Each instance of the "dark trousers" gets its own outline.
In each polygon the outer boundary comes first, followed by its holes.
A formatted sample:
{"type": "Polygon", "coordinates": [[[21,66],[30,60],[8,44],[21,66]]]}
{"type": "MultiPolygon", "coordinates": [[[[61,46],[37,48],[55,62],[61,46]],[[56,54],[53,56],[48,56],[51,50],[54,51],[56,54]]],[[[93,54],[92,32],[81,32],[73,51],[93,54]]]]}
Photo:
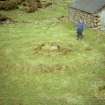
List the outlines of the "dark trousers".
{"type": "Polygon", "coordinates": [[[77,40],[82,39],[83,39],[83,32],[81,31],[77,31],[77,40]]]}

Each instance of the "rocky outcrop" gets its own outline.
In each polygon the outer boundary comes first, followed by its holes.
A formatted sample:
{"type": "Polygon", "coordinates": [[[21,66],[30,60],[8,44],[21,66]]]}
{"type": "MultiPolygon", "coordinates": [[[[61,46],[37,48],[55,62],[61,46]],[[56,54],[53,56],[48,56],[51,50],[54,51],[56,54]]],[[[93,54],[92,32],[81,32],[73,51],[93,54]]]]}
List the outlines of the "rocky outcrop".
{"type": "Polygon", "coordinates": [[[29,13],[36,11],[40,8],[44,8],[50,6],[52,3],[43,2],[45,3],[41,2],[41,0],[0,0],[0,10],[8,10],[15,9],[19,7],[19,5],[22,5],[23,9],[24,10],[29,13]]]}
{"type": "Polygon", "coordinates": [[[0,0],[0,10],[8,10],[15,9],[17,7],[17,3],[12,0],[6,0],[4,1],[0,0]]]}

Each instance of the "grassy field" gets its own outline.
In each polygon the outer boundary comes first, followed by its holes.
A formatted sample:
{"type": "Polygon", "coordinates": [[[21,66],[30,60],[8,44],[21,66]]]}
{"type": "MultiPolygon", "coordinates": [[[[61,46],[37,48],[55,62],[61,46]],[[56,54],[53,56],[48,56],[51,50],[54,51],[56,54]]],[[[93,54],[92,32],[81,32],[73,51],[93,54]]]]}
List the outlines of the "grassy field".
{"type": "Polygon", "coordinates": [[[67,20],[68,14],[68,4],[70,0],[65,0],[64,4],[62,0],[58,0],[54,2],[54,5],[45,9],[41,9],[37,12],[29,14],[23,11],[19,10],[15,10],[7,12],[1,11],[2,13],[7,15],[13,19],[14,19],[18,22],[12,24],[8,24],[0,25],[0,105],[105,105],[105,46],[105,36],[104,32],[95,31],[90,29],[86,29],[84,39],[80,41],[76,40],[75,27],[67,20]],[[35,52],[36,47],[40,47],[40,45],[44,44],[48,44],[52,44],[59,45],[64,50],[58,51],[50,51],[50,48],[46,48],[47,50],[38,49],[38,52],[35,52]],[[63,16],[65,18],[58,19],[63,16]]]}

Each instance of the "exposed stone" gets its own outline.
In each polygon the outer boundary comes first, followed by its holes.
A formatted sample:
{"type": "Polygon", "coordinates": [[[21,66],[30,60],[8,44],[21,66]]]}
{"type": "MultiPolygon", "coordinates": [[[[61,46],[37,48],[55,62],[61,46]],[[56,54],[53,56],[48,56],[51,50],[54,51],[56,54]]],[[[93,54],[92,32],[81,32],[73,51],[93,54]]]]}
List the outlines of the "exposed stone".
{"type": "Polygon", "coordinates": [[[99,28],[100,26],[99,22],[100,24],[100,18],[97,16],[96,15],[92,15],[83,11],[78,10],[76,9],[72,9],[71,7],[70,12],[70,17],[69,15],[70,21],[71,21],[75,23],[82,19],[84,22],[85,20],[85,22],[87,25],[87,27],[94,28],[99,28]]]}
{"type": "Polygon", "coordinates": [[[15,22],[10,18],[0,14],[0,24],[1,24],[8,23],[6,24],[10,23],[15,22]]]}
{"type": "Polygon", "coordinates": [[[52,4],[50,3],[45,2],[45,4],[44,4],[39,0],[0,0],[0,10],[8,10],[15,9],[19,7],[18,5],[22,4],[23,5],[22,8],[24,8],[25,11],[29,13],[37,11],[39,8],[46,7],[52,4]]]}

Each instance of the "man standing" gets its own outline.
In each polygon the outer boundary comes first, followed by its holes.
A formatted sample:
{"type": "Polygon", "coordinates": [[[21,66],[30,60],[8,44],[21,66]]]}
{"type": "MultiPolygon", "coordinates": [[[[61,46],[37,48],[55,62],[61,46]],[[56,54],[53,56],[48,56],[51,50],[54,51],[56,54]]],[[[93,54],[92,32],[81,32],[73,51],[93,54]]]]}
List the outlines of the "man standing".
{"type": "Polygon", "coordinates": [[[77,25],[77,40],[82,39],[83,39],[83,33],[85,26],[84,22],[80,20],[77,25]]]}

